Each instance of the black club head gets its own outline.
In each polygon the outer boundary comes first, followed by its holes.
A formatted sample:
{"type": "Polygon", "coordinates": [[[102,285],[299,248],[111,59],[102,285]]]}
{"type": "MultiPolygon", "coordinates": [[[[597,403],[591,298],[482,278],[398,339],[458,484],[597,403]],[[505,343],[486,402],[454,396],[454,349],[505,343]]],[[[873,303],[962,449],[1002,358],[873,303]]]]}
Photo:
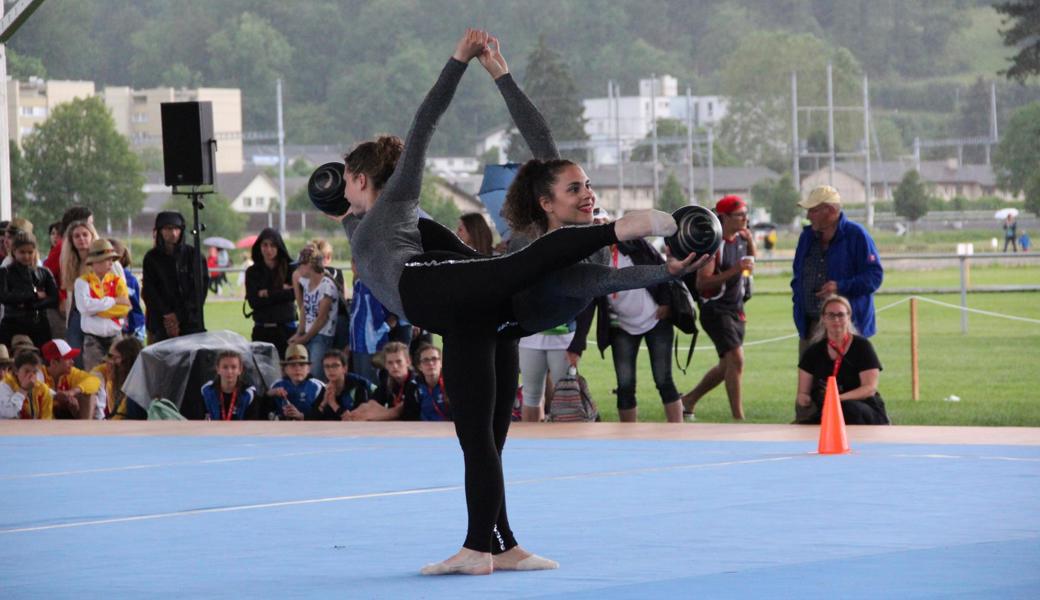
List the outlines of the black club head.
{"type": "Polygon", "coordinates": [[[344,214],[348,211],[350,204],[344,196],[345,186],[344,170],[345,164],[337,162],[332,162],[321,165],[313,172],[308,181],[308,194],[312,203],[318,210],[333,216],[339,216],[344,214]]]}
{"type": "Polygon", "coordinates": [[[675,234],[667,237],[665,241],[674,257],[679,260],[683,260],[692,253],[699,255],[715,253],[721,244],[722,238],[722,230],[720,221],[712,211],[700,206],[685,206],[672,213],[678,228],[675,234]]]}

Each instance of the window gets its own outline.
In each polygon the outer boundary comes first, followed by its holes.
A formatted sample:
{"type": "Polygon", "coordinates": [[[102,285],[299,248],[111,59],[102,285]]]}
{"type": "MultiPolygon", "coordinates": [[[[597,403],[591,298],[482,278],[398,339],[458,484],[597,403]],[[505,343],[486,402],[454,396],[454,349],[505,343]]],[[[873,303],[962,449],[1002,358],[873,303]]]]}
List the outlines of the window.
{"type": "Polygon", "coordinates": [[[253,199],[250,197],[243,197],[242,202],[242,204],[244,208],[248,208],[252,207],[253,199]]]}
{"type": "Polygon", "coordinates": [[[148,117],[147,113],[139,112],[135,112],[130,120],[134,123],[144,123],[148,122],[148,117]]]}

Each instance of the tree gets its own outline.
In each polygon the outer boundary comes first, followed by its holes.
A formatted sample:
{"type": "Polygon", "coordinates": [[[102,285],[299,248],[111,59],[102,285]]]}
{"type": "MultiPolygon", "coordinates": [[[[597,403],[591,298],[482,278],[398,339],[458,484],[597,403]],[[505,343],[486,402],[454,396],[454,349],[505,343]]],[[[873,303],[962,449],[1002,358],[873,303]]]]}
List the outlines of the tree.
{"type": "Polygon", "coordinates": [[[657,200],[657,209],[670,213],[689,203],[681,185],[673,173],[669,173],[668,177],[660,195],[657,200]]]}
{"type": "Polygon", "coordinates": [[[29,205],[37,219],[54,220],[71,204],[82,204],[92,208],[98,221],[103,223],[106,218],[120,221],[137,214],[143,205],[145,195],[143,189],[144,181],[140,162],[130,148],[127,139],[117,132],[112,117],[100,97],[77,99],[58,105],[52,110],[49,118],[24,140],[23,147],[29,175],[28,180],[33,200],[29,205]]]}
{"type": "Polygon", "coordinates": [[[993,155],[993,162],[997,177],[997,186],[1016,195],[1024,191],[1030,178],[1040,170],[1040,102],[1034,102],[1015,111],[1010,120],[1008,127],[1004,129],[1003,136],[993,155]]]}
{"type": "Polygon", "coordinates": [[[1027,183],[1024,191],[1025,195],[1025,201],[1024,205],[1025,209],[1040,217],[1040,169],[1032,174],[1027,183]]]}
{"type": "Polygon", "coordinates": [[[461,213],[457,206],[449,199],[442,196],[437,190],[436,184],[441,179],[427,173],[423,179],[420,194],[420,207],[429,214],[432,219],[454,231],[461,213]]]}
{"type": "Polygon", "coordinates": [[[800,198],[800,194],[794,186],[790,174],[785,174],[778,180],[764,180],[757,183],[751,189],[752,204],[756,206],[764,206],[769,208],[771,220],[779,225],[787,225],[793,222],[798,213],[798,202],[800,198]]]}
{"type": "Polygon", "coordinates": [[[271,129],[275,123],[276,109],[275,96],[276,80],[291,69],[292,47],[281,33],[274,29],[270,23],[252,13],[247,12],[208,39],[207,46],[210,56],[210,80],[241,88],[243,100],[244,126],[250,129],[271,129]]]}
{"type": "Polygon", "coordinates": [[[10,177],[12,201],[12,213],[35,222],[37,218],[42,219],[52,218],[50,222],[57,219],[44,215],[35,215],[28,201],[28,180],[27,166],[18,145],[12,139],[9,143],[9,151],[11,178],[10,177]]]}
{"type": "MultiPolygon", "coordinates": [[[[555,139],[561,141],[587,140],[587,135],[584,129],[584,107],[576,85],[568,67],[559,54],[547,46],[544,36],[540,36],[536,47],[527,58],[527,70],[524,80],[524,91],[544,116],[555,139]]],[[[511,161],[522,162],[530,158],[531,154],[519,133],[512,133],[508,153],[511,161]]],[[[579,160],[584,158],[584,152],[580,151],[560,152],[566,157],[579,160]]]]}
{"type": "MultiPolygon", "coordinates": [[[[823,104],[826,97],[826,65],[832,62],[835,104],[858,104],[861,99],[862,72],[859,64],[850,52],[839,46],[830,45],[814,35],[777,32],[754,31],[742,37],[738,46],[733,49],[720,73],[722,92],[731,98],[727,114],[720,127],[720,134],[725,145],[745,161],[755,164],[790,164],[791,129],[790,125],[791,93],[790,72],[797,69],[799,104],[823,104]]],[[[835,115],[835,140],[843,147],[856,147],[862,136],[862,116],[849,112],[835,115]]],[[[799,121],[799,132],[811,131],[809,116],[803,114],[799,121]]]]}
{"type": "Polygon", "coordinates": [[[914,223],[928,212],[929,195],[916,170],[910,170],[904,176],[893,194],[894,207],[896,214],[905,218],[914,223]]]}
{"type": "Polygon", "coordinates": [[[1010,24],[1009,28],[1001,31],[1005,46],[1019,49],[1017,54],[1010,59],[1011,67],[999,73],[1024,84],[1028,77],[1040,75],[1040,3],[1035,0],[1010,0],[994,6],[995,10],[1005,16],[1003,24],[1010,24]]]}

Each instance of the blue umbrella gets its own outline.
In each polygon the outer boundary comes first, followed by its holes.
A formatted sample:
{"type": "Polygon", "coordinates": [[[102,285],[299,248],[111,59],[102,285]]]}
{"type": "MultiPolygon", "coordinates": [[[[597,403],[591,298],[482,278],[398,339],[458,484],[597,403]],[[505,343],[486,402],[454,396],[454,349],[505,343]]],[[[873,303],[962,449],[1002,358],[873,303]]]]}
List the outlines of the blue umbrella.
{"type": "Polygon", "coordinates": [[[515,177],[520,165],[516,163],[509,163],[502,165],[486,165],[484,171],[484,177],[479,191],[478,196],[487,209],[499,234],[502,239],[508,239],[510,231],[505,219],[500,213],[504,204],[507,189],[515,177]]]}

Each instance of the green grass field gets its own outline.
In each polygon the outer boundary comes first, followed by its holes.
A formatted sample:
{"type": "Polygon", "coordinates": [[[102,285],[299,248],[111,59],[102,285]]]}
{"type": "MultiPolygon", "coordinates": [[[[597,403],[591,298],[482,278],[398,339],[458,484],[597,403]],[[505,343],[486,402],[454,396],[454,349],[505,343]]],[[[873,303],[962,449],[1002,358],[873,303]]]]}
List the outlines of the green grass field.
{"type": "MultiPolygon", "coordinates": [[[[906,425],[965,425],[1040,426],[1040,323],[969,314],[967,335],[960,332],[960,310],[919,302],[919,353],[920,401],[911,400],[910,335],[909,304],[903,295],[879,294],[877,298],[879,333],[872,339],[884,366],[879,387],[894,423],[906,425]],[[944,400],[952,395],[961,398],[956,402],[944,400]]],[[[793,334],[790,297],[784,293],[762,293],[747,304],[748,317],[744,395],[745,412],[749,423],[788,423],[791,419],[796,380],[797,339],[770,340],[793,334]]],[[[613,392],[616,383],[610,355],[601,358],[592,339],[580,367],[606,420],[617,420],[613,392]]],[[[970,293],[968,307],[1040,321],[1040,296],[1036,293],[970,293]]],[[[210,329],[230,329],[248,337],[251,323],[242,316],[241,300],[207,303],[207,324],[210,329]]],[[[654,388],[645,347],[639,356],[638,391],[641,421],[663,421],[661,403],[654,388]]],[[[939,269],[932,271],[886,272],[886,287],[958,285],[957,269],[939,269]]],[[[972,270],[972,283],[1040,283],[1040,265],[1025,267],[979,267],[972,270]]],[[[686,375],[674,369],[676,383],[682,393],[692,388],[706,369],[718,359],[706,334],[699,342],[691,368],[686,375]]],[[[719,387],[697,405],[697,420],[704,422],[728,422],[730,418],[725,392],[719,387]]],[[[756,278],[758,289],[781,292],[788,290],[786,275],[756,278]]],[[[959,304],[959,294],[924,296],[952,304],[959,304]]],[[[689,336],[681,335],[680,344],[688,343],[689,336]]]]}

